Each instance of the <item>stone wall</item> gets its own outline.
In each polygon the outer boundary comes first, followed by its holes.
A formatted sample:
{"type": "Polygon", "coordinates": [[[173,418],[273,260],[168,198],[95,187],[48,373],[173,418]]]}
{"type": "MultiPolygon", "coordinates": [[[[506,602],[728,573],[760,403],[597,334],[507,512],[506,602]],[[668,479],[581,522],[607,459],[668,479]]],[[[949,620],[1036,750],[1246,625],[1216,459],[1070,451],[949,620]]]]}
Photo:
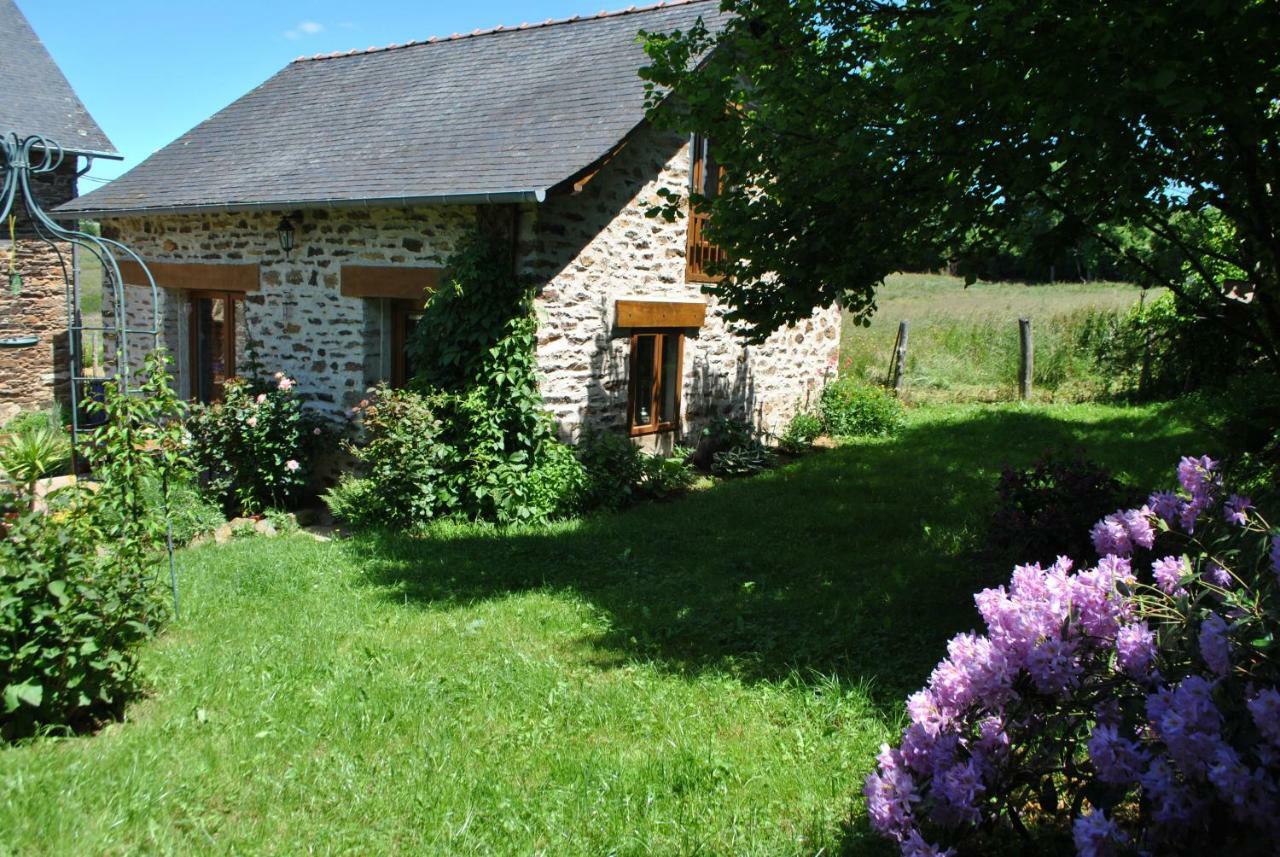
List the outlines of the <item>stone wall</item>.
{"type": "MultiPolygon", "coordinates": [[[[261,289],[246,296],[239,354],[248,335],[261,341],[260,358],[268,371],[281,370],[296,377],[314,406],[335,416],[359,401],[368,385],[387,375],[386,307],[382,301],[341,296],[339,271],[344,263],[420,266],[442,265],[477,215],[473,207],[426,207],[414,209],[306,211],[297,230],[296,248],[288,258],[280,250],[275,230],[283,212],[126,218],[110,221],[110,232],[148,259],[163,262],[259,263],[261,289]]],[[[662,186],[683,192],[690,165],[685,139],[644,128],[576,195],[551,197],[546,203],[488,212],[502,219],[519,216],[520,232],[516,250],[521,268],[543,284],[536,301],[540,324],[538,355],[544,396],[567,438],[576,438],[584,427],[626,428],[629,332],[615,327],[615,302],[620,299],[703,300],[699,284],[685,282],[685,220],[669,223],[644,216],[662,186]]],[[[685,345],[682,409],[684,434],[694,433],[714,415],[747,418],[768,431],[779,432],[796,409],[812,402],[834,363],[839,343],[839,310],[822,310],[797,328],[781,331],[759,346],[748,346],[727,330],[722,307],[711,302],[703,328],[689,331],[685,345]]],[[[187,297],[182,290],[162,290],[163,340],[176,357],[181,394],[189,395],[187,297]]],[[[149,293],[130,287],[129,307],[137,323],[149,326],[149,293]]]]}
{"type": "MultiPolygon", "coordinates": [[[[24,206],[16,200],[16,268],[22,278],[21,293],[14,296],[9,287],[10,258],[15,245],[9,241],[9,223],[0,224],[0,341],[34,336],[38,339],[34,345],[19,347],[0,347],[0,424],[23,411],[50,408],[55,401],[67,401],[69,358],[66,292],[63,262],[69,272],[74,269],[71,246],[60,243],[54,248],[35,236],[24,206]]],[[[32,188],[42,206],[47,210],[75,197],[75,159],[70,157],[57,173],[32,176],[32,188]]]]}
{"type": "MultiPolygon", "coordinates": [[[[372,352],[388,342],[380,328],[387,317],[381,300],[346,297],[340,293],[340,266],[350,264],[437,267],[453,252],[457,241],[475,220],[473,207],[432,207],[413,209],[306,211],[296,229],[295,248],[287,257],[280,248],[276,230],[283,212],[267,212],[112,219],[108,231],[151,262],[259,263],[260,289],[245,295],[236,332],[238,357],[244,361],[250,340],[257,342],[258,358],[268,372],[282,371],[298,379],[300,389],[316,409],[336,417],[360,400],[368,386],[382,378],[387,361],[372,352]]],[[[189,360],[189,297],[185,290],[160,289],[162,342],[174,357],[180,395],[190,395],[189,360]]],[[[150,290],[130,286],[126,288],[131,325],[150,327],[150,290]]],[[[130,345],[134,362],[143,350],[130,345]]]]}
{"type": "Polygon", "coordinates": [[[687,138],[646,127],[635,133],[624,148],[576,195],[552,198],[539,208],[528,266],[548,282],[538,301],[540,320],[539,362],[544,374],[543,394],[566,434],[575,437],[583,428],[624,429],[627,420],[629,332],[616,327],[615,309],[617,300],[709,301],[704,327],[685,336],[682,423],[685,437],[694,436],[714,416],[745,418],[764,431],[779,433],[797,409],[811,404],[838,358],[840,318],[837,308],[821,310],[797,327],[779,331],[759,346],[750,346],[729,331],[724,319],[725,307],[702,295],[700,284],[685,281],[686,218],[670,222],[645,216],[645,210],[659,203],[659,188],[686,194],[690,157],[687,138]]]}

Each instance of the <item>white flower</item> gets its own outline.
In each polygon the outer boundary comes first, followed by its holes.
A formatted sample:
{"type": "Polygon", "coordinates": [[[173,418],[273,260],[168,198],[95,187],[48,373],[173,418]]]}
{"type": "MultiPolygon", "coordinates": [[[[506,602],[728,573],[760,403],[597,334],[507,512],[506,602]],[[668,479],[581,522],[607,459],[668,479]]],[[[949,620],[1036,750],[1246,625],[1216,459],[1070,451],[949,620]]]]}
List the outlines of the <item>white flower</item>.
{"type": "Polygon", "coordinates": [[[286,462],[285,466],[287,470],[291,472],[295,472],[300,469],[300,465],[298,461],[290,459],[286,462]]]}

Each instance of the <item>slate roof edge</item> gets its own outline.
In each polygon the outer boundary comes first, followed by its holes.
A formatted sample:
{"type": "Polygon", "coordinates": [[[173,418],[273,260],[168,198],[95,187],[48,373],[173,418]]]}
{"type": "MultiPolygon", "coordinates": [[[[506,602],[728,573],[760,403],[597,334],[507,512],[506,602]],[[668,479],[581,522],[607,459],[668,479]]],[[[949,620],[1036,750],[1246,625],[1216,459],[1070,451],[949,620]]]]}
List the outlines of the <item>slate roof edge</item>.
{"type": "Polygon", "coordinates": [[[711,0],[663,0],[654,4],[643,6],[631,6],[625,9],[610,11],[602,11],[593,15],[577,15],[560,19],[551,19],[541,22],[474,30],[469,33],[455,33],[446,37],[433,36],[429,38],[368,48],[300,56],[294,59],[291,64],[315,62],[361,56],[409,48],[441,44],[480,37],[524,32],[562,25],[588,23],[601,20],[707,2],[711,0]]]}
{"type": "Polygon", "coordinates": [[[130,207],[124,206],[105,208],[77,207],[78,200],[73,200],[54,209],[54,214],[87,219],[190,214],[239,213],[267,210],[288,210],[402,208],[429,205],[479,205],[545,201],[548,189],[537,188],[494,192],[413,196],[370,197],[355,199],[307,199],[252,202],[130,207]]]}

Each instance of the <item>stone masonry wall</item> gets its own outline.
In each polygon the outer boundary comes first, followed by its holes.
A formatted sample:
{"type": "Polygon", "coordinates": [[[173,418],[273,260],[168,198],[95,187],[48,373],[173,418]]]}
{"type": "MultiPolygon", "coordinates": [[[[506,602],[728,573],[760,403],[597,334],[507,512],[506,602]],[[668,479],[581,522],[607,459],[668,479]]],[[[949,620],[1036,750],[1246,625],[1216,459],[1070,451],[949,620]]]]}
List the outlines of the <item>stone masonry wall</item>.
{"type": "MultiPolygon", "coordinates": [[[[358,401],[386,363],[370,353],[385,339],[378,328],[387,315],[379,302],[340,295],[341,264],[442,265],[477,215],[472,207],[426,207],[414,209],[307,211],[298,229],[295,250],[288,258],[280,251],[275,229],[283,212],[126,218],[110,221],[110,232],[148,259],[163,262],[260,263],[261,290],[246,297],[237,353],[243,359],[246,331],[261,342],[259,357],[267,370],[293,374],[314,406],[335,416],[358,401]]],[[[689,148],[684,138],[643,128],[578,194],[520,207],[519,265],[543,283],[536,303],[540,324],[538,358],[545,401],[570,439],[584,428],[625,429],[629,332],[615,328],[615,302],[620,299],[705,300],[699,284],[685,282],[685,219],[670,223],[644,216],[662,186],[683,192],[689,171],[689,148]]],[[[839,340],[839,310],[820,310],[798,327],[778,332],[761,346],[748,346],[726,329],[723,307],[711,301],[704,326],[685,338],[682,434],[691,436],[715,415],[745,417],[767,431],[779,432],[797,409],[813,402],[836,358],[839,340]]],[[[163,289],[161,294],[164,342],[176,356],[180,393],[189,396],[187,296],[180,290],[163,289]]],[[[135,325],[149,326],[150,300],[145,290],[129,288],[129,308],[135,325]]]]}
{"type": "MultiPolygon", "coordinates": [[[[300,389],[316,408],[335,417],[359,401],[374,378],[368,347],[382,340],[373,330],[383,315],[378,301],[340,295],[340,271],[343,264],[437,267],[453,252],[457,241],[475,220],[473,207],[434,207],[413,209],[306,211],[296,231],[295,248],[287,257],[280,249],[276,229],[283,212],[268,212],[113,219],[109,231],[150,262],[259,263],[261,290],[245,294],[237,326],[237,358],[243,363],[250,338],[258,342],[258,358],[268,372],[282,371],[298,379],[300,389]]],[[[189,298],[185,290],[161,288],[162,342],[174,357],[180,395],[190,395],[188,317],[189,298]]],[[[150,290],[129,286],[126,293],[131,325],[150,327],[150,290]]],[[[131,342],[133,363],[144,350],[131,342]]]]}
{"type": "Polygon", "coordinates": [[[575,196],[553,197],[539,208],[528,266],[548,281],[538,300],[540,321],[539,364],[544,375],[543,394],[567,436],[576,436],[582,428],[625,429],[627,419],[629,331],[616,328],[616,300],[709,301],[702,330],[686,332],[681,423],[686,439],[695,439],[702,426],[717,415],[747,419],[763,431],[779,433],[797,410],[814,402],[828,373],[833,373],[839,346],[840,316],[838,308],[820,309],[799,326],[779,331],[759,346],[750,346],[729,331],[724,319],[725,307],[701,293],[701,284],[685,281],[686,218],[670,222],[645,216],[645,210],[658,203],[660,187],[685,195],[691,158],[687,138],[646,127],[637,132],[622,150],[575,196]]]}
{"type": "MultiPolygon", "coordinates": [[[[73,265],[71,245],[59,243],[56,249],[35,236],[24,206],[15,201],[17,269],[23,280],[21,294],[13,295],[9,288],[9,266],[12,250],[7,219],[0,227],[0,340],[36,336],[37,344],[23,347],[0,347],[0,425],[22,411],[50,408],[54,402],[67,400],[69,344],[67,331],[66,284],[59,252],[70,274],[73,265]]],[[[76,196],[75,159],[69,158],[57,172],[32,177],[33,191],[46,211],[76,196]]]]}

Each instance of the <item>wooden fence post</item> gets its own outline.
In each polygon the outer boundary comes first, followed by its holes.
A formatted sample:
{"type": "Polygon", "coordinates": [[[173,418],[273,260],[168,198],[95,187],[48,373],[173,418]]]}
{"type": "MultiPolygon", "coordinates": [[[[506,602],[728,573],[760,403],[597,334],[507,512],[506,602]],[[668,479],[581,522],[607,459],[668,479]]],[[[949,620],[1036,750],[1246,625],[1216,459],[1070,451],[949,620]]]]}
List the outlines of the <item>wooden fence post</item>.
{"type": "Polygon", "coordinates": [[[893,365],[891,376],[891,384],[895,394],[900,393],[904,383],[905,365],[908,343],[908,323],[905,319],[900,324],[894,351],[893,365]]]}
{"type": "Polygon", "coordinates": [[[1019,318],[1020,346],[1019,394],[1021,400],[1026,401],[1031,398],[1034,367],[1034,359],[1032,329],[1032,323],[1030,318],[1019,318]]]}

